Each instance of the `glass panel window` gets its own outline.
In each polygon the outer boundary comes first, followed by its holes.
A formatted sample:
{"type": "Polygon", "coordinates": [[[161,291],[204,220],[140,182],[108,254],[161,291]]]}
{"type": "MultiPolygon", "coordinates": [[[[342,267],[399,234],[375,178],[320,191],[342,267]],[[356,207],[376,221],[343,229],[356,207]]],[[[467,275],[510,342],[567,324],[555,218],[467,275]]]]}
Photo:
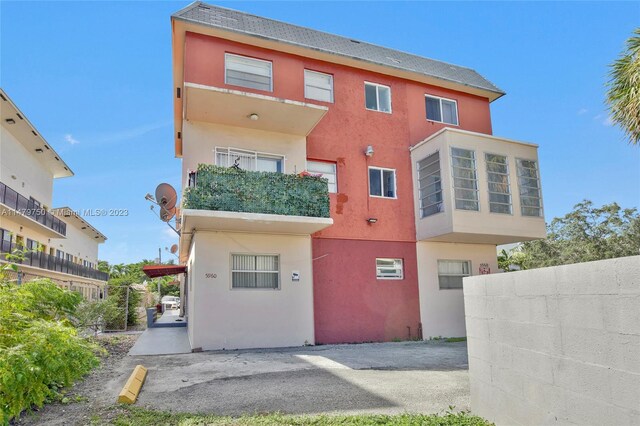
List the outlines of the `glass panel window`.
{"type": "Polygon", "coordinates": [[[453,183],[455,196],[455,209],[479,211],[475,154],[474,150],[469,150],[451,147],[453,183]]]}
{"type": "Polygon", "coordinates": [[[232,148],[215,148],[215,161],[216,165],[224,167],[237,167],[243,170],[257,171],[274,172],[283,173],[284,167],[284,157],[276,155],[240,150],[232,148]]]}
{"type": "Polygon", "coordinates": [[[29,239],[27,239],[27,244],[26,248],[29,250],[37,250],[39,246],[39,243],[40,242],[29,239]]]}
{"type": "Polygon", "coordinates": [[[428,156],[417,163],[418,173],[418,184],[420,200],[421,217],[426,217],[444,211],[440,165],[439,151],[428,156]]]}
{"type": "Polygon", "coordinates": [[[512,214],[508,163],[507,156],[485,153],[485,162],[486,162],[490,212],[495,213],[499,213],[512,214]]]}
{"type": "Polygon", "coordinates": [[[537,161],[528,160],[516,159],[521,209],[522,216],[534,216],[538,217],[542,216],[542,204],[540,184],[537,161]]]}
{"type": "Polygon", "coordinates": [[[381,258],[376,258],[376,273],[377,279],[402,280],[403,278],[403,259],[381,258]]]}
{"type": "Polygon", "coordinates": [[[372,110],[391,113],[391,100],[390,87],[372,83],[365,82],[365,105],[367,109],[372,110]]]}
{"type": "Polygon", "coordinates": [[[458,125],[457,102],[453,100],[426,95],[425,97],[426,113],[426,117],[428,120],[445,123],[447,124],[458,125]]]}
{"type": "Polygon", "coordinates": [[[272,63],[268,61],[252,58],[231,54],[225,54],[225,82],[226,84],[267,91],[272,91],[272,63]]]}
{"type": "Polygon", "coordinates": [[[333,102],[333,77],[332,75],[309,70],[304,70],[305,86],[305,98],[326,102],[333,102]]]}
{"type": "Polygon", "coordinates": [[[239,254],[232,254],[232,264],[231,268],[232,276],[232,288],[265,289],[278,289],[280,280],[279,273],[279,255],[261,255],[239,254]]]}
{"type": "Polygon", "coordinates": [[[449,260],[438,260],[438,269],[439,289],[463,289],[463,278],[470,275],[471,265],[471,261],[449,260]]]}
{"type": "Polygon", "coordinates": [[[316,175],[321,175],[321,177],[328,180],[328,188],[329,192],[336,193],[337,191],[337,182],[336,163],[313,161],[307,161],[307,167],[309,172],[316,175]]]}
{"type": "Polygon", "coordinates": [[[396,193],[395,170],[391,169],[385,169],[373,167],[369,167],[369,180],[370,196],[389,198],[396,198],[396,193]]]}

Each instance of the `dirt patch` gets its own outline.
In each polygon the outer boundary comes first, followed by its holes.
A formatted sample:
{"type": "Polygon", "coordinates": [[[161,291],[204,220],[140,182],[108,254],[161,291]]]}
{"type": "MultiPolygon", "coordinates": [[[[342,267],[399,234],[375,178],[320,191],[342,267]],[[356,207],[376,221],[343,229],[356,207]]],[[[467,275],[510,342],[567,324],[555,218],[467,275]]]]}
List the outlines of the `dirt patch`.
{"type": "Polygon", "coordinates": [[[103,396],[104,384],[112,378],[112,373],[121,363],[139,336],[139,333],[131,334],[118,333],[104,335],[97,338],[98,343],[107,350],[107,355],[101,358],[101,364],[82,381],[77,383],[70,388],[64,390],[64,396],[60,401],[48,404],[42,408],[31,413],[26,413],[18,420],[13,423],[17,425],[74,425],[105,424],[118,415],[118,410],[113,406],[116,401],[106,401],[103,396]]]}

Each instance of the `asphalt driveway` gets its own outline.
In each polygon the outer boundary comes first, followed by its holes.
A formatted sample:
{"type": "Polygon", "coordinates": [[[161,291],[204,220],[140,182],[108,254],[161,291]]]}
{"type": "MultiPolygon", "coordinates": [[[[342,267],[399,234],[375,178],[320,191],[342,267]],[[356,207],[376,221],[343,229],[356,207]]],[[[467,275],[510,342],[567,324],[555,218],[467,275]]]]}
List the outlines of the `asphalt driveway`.
{"type": "Polygon", "coordinates": [[[433,413],[442,411],[453,405],[458,409],[469,409],[469,390],[466,343],[403,342],[353,345],[331,345],[303,348],[268,350],[252,350],[154,356],[130,356],[124,359],[112,380],[105,384],[105,397],[114,400],[135,365],[142,364],[148,368],[148,375],[137,405],[178,412],[211,413],[226,415],[239,415],[258,412],[280,412],[294,414],[340,413],[344,414],[365,413],[389,414],[407,412],[433,413]]]}

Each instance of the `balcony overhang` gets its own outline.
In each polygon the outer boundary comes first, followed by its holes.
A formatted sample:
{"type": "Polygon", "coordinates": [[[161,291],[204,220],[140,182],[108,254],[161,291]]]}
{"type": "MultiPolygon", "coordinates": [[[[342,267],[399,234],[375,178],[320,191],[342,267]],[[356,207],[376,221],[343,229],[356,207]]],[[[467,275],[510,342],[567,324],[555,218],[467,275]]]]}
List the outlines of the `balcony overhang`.
{"type": "Polygon", "coordinates": [[[20,212],[0,202],[0,224],[6,220],[17,223],[17,224],[26,228],[35,230],[48,238],[59,238],[64,239],[66,236],[20,212]]]}
{"type": "Polygon", "coordinates": [[[304,136],[308,135],[328,111],[327,107],[307,103],[246,92],[191,83],[185,83],[184,88],[184,117],[188,120],[200,121],[288,134],[304,136]]]}
{"type": "Polygon", "coordinates": [[[332,225],[334,220],[329,218],[267,214],[189,209],[184,209],[181,216],[180,261],[185,262],[187,257],[193,234],[199,231],[235,232],[248,233],[298,235],[310,235],[332,225]]]}

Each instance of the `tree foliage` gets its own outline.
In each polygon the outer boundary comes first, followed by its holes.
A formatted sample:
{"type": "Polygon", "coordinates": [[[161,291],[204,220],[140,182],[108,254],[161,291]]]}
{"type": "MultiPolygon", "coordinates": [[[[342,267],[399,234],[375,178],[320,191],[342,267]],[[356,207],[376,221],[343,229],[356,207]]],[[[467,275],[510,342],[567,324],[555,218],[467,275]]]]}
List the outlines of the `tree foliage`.
{"type": "Polygon", "coordinates": [[[585,200],[575,206],[573,211],[562,217],[553,219],[547,228],[547,235],[546,239],[527,242],[520,247],[526,258],[523,263],[526,269],[568,264],[635,255],[640,254],[640,216],[635,208],[629,209],[623,209],[616,202],[595,208],[591,201],[585,200]]]}
{"type": "Polygon", "coordinates": [[[608,83],[607,100],[610,109],[611,117],[614,122],[619,124],[628,136],[631,143],[636,144],[640,143],[640,27],[634,31],[634,33],[627,41],[627,47],[625,52],[612,64],[610,73],[611,79],[608,83]]]}
{"type": "Polygon", "coordinates": [[[55,396],[61,387],[68,386],[92,369],[98,362],[96,355],[97,347],[79,336],[72,322],[81,298],[80,294],[60,288],[50,280],[40,280],[32,281],[20,286],[0,279],[0,423],[7,423],[26,409],[36,406],[42,406],[46,400],[55,396]]]}

